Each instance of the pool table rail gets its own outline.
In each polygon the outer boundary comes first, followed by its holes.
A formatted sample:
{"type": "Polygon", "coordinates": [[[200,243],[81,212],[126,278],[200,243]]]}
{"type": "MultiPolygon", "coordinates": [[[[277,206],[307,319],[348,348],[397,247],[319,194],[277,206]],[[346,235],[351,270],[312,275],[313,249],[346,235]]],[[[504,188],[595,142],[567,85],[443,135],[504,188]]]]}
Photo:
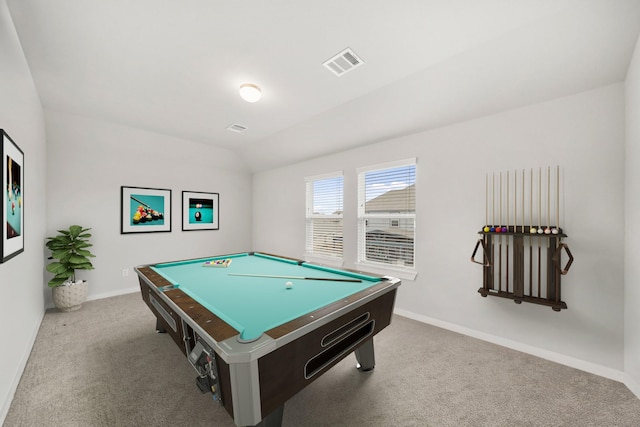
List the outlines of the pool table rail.
{"type": "MultiPolygon", "coordinates": [[[[237,336],[239,332],[184,292],[179,288],[172,288],[162,292],[162,288],[166,286],[171,286],[171,283],[158,273],[148,266],[135,267],[135,269],[139,274],[140,279],[144,281],[151,289],[154,289],[159,297],[173,302],[175,305],[207,334],[217,342],[223,341],[231,337],[237,336]]],[[[141,286],[144,298],[145,294],[145,290],[141,282],[141,286]]]]}

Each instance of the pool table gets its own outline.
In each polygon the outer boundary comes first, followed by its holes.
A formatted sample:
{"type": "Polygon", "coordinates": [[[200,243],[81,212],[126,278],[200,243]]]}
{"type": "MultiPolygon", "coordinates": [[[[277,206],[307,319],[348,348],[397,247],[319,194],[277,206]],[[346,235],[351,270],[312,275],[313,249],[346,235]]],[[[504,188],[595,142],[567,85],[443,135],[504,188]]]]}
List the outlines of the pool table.
{"type": "Polygon", "coordinates": [[[371,371],[375,364],[373,336],[390,324],[397,290],[401,282],[396,278],[375,276],[349,270],[333,268],[294,259],[259,252],[250,252],[181,261],[160,263],[136,267],[143,299],[157,318],[157,331],[169,333],[197,372],[196,382],[202,393],[210,392],[232,417],[237,426],[281,426],[285,402],[353,351],[360,371],[371,371]]]}

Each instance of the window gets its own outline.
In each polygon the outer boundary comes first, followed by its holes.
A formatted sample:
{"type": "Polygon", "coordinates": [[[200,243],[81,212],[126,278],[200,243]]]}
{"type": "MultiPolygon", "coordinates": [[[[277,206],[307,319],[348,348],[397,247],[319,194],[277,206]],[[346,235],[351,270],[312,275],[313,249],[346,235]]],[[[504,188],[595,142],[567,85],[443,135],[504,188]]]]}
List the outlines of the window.
{"type": "Polygon", "coordinates": [[[416,162],[414,158],[397,162],[358,169],[358,262],[410,269],[414,269],[414,244],[416,216],[415,211],[415,190],[416,162]]]}
{"type": "Polygon", "coordinates": [[[327,175],[306,178],[306,251],[307,255],[332,258],[341,260],[343,255],[343,177],[341,172],[327,175]]]}

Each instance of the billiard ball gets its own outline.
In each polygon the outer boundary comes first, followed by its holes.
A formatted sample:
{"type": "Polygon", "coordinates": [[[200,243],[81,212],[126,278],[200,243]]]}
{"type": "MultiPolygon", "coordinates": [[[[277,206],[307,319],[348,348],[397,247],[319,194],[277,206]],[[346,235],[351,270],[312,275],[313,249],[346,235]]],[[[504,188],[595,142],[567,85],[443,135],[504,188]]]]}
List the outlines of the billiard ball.
{"type": "Polygon", "coordinates": [[[285,283],[286,290],[287,289],[292,289],[293,285],[293,283],[289,281],[285,283]]]}

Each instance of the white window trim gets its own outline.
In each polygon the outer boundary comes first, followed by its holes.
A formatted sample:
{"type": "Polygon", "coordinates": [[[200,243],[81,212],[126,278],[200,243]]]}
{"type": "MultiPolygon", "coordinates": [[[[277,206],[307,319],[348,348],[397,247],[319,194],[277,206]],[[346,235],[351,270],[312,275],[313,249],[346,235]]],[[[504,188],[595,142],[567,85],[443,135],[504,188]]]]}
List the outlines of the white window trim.
{"type": "Polygon", "coordinates": [[[305,177],[305,182],[320,180],[328,178],[333,178],[341,176],[344,176],[344,171],[342,170],[338,170],[336,171],[330,172],[316,175],[310,176],[305,177]]]}
{"type": "MultiPolygon", "coordinates": [[[[371,271],[376,273],[400,278],[406,280],[415,280],[418,274],[415,263],[417,259],[417,243],[415,237],[413,246],[414,258],[414,267],[400,267],[396,268],[390,264],[378,263],[362,259],[361,249],[362,229],[361,221],[364,217],[363,213],[364,205],[364,192],[361,186],[365,184],[360,181],[366,172],[377,170],[389,169],[412,165],[416,165],[416,183],[418,174],[416,157],[400,160],[361,167],[356,169],[357,173],[358,184],[357,191],[358,203],[357,224],[358,222],[357,242],[356,267],[365,271],[371,271]]],[[[409,217],[417,219],[417,214],[398,214],[394,217],[409,217]]],[[[368,214],[368,218],[375,217],[378,215],[372,214],[368,214]]],[[[380,217],[388,217],[388,215],[380,215],[380,217]]]]}
{"type": "Polygon", "coordinates": [[[358,176],[359,174],[375,170],[396,168],[405,166],[416,165],[417,167],[417,158],[414,157],[410,158],[384,163],[374,165],[366,166],[361,167],[356,169],[358,176]]]}

